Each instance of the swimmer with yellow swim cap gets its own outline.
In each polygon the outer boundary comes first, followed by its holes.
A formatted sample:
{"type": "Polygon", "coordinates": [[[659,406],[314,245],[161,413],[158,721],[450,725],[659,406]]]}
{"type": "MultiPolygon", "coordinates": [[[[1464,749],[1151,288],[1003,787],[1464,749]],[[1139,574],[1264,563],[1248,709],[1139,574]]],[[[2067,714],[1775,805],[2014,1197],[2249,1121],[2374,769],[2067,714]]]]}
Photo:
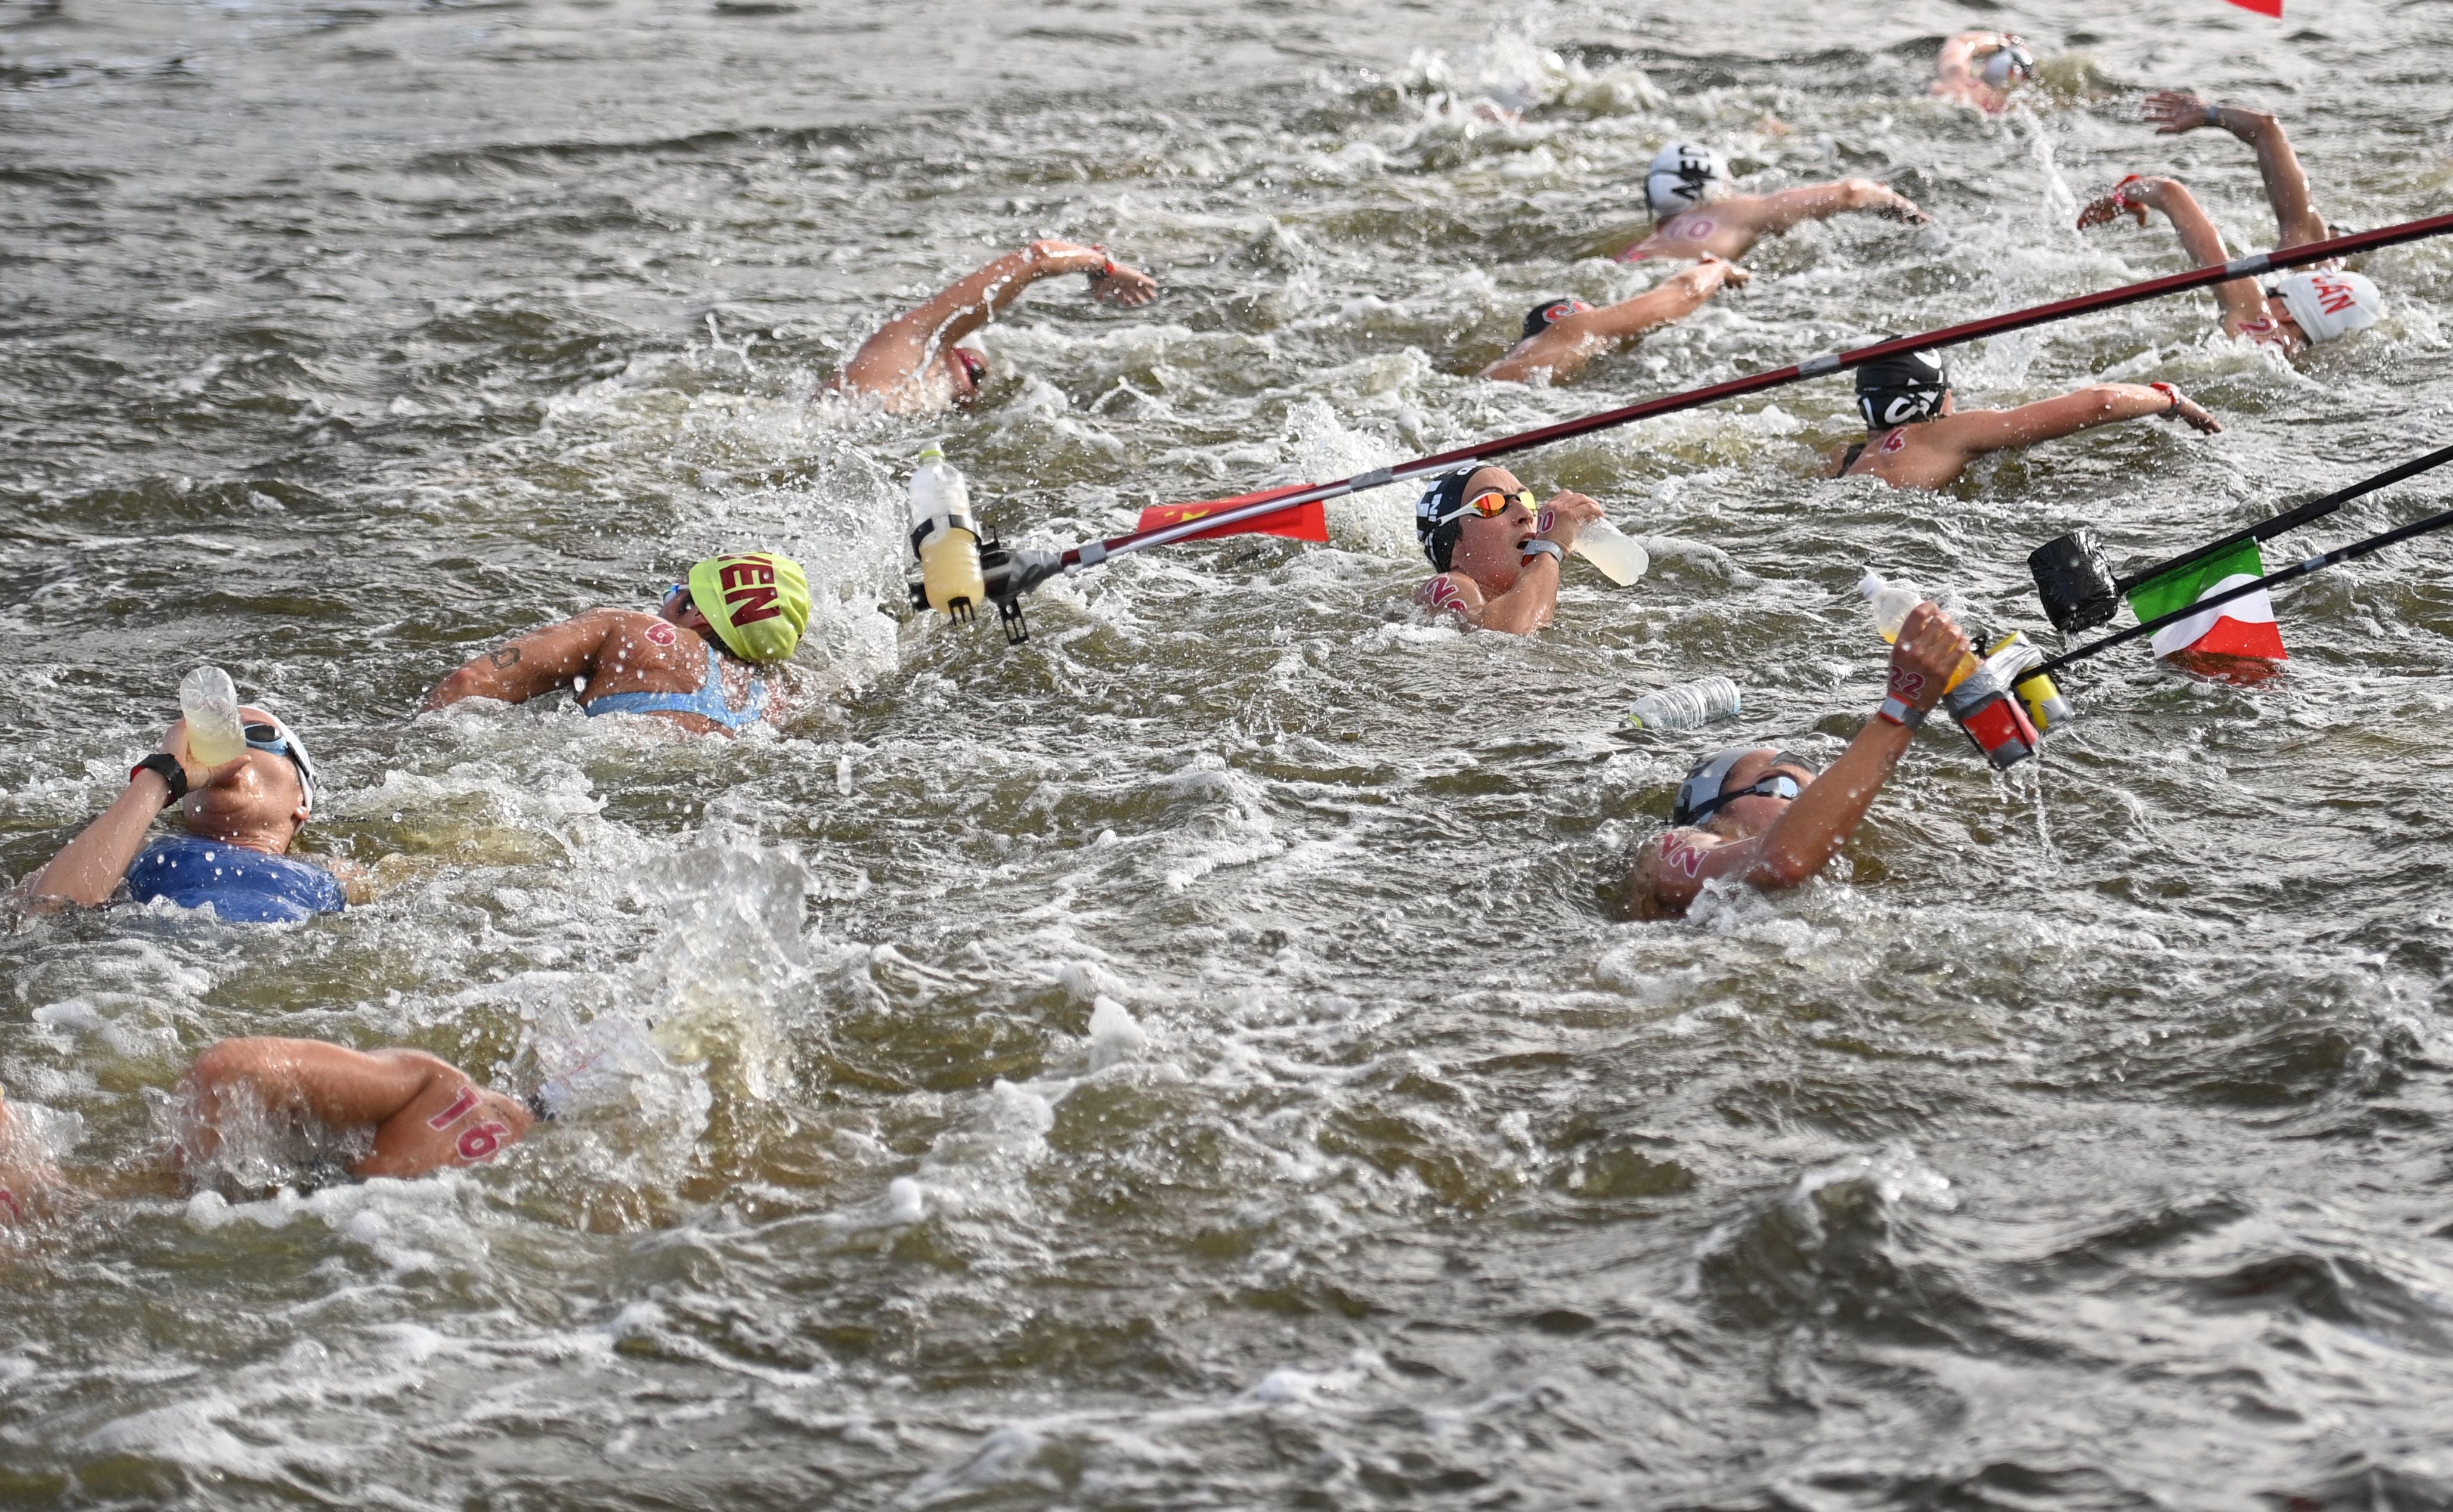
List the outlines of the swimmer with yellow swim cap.
{"type": "Polygon", "coordinates": [[[779,718],[783,694],[757,671],[788,661],[808,621],[811,603],[805,573],[796,562],[778,553],[755,552],[710,558],[692,567],[685,583],[670,587],[654,613],[604,607],[528,633],[472,660],[438,684],[424,705],[430,710],[478,697],[515,705],[566,686],[576,687],[581,710],[588,716],[621,713],[660,717],[694,732],[736,732],[748,725],[779,718]]]}

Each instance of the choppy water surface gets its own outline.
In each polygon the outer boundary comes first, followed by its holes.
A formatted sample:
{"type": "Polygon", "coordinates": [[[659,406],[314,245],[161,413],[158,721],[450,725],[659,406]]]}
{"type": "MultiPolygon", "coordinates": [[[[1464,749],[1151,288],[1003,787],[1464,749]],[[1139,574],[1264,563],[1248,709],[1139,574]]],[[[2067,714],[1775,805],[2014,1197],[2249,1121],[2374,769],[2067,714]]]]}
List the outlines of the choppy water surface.
{"type": "MultiPolygon", "coordinates": [[[[1403,606],[1420,573],[1401,496],[1335,505],[1331,548],[1245,541],[1152,555],[1041,594],[1030,645],[895,622],[899,480],[926,429],[809,403],[815,385],[876,321],[991,253],[1043,233],[1107,242],[1167,287],[1151,311],[1095,309],[1064,279],[991,332],[992,400],[944,429],[1002,525],[1041,545],[1112,532],[1143,504],[1344,472],[1812,352],[2180,267],[2167,233],[2067,231],[2077,201],[2122,171],[2176,165],[2244,249],[2271,238],[2248,153],[2211,134],[2161,144],[2135,120],[2142,90],[2183,82],[2285,112],[2333,218],[2367,226],[2444,209],[2448,45],[2430,4],[2296,0],[2284,28],[2216,4],[1593,6],[946,4],[3,5],[0,14],[0,558],[10,666],[0,745],[0,870],[21,877],[116,791],[189,664],[218,661],[313,734],[333,780],[314,846],[387,864],[379,904],[303,927],[238,930],[139,912],[39,920],[0,941],[0,1081],[99,1196],[0,1258],[0,1502],[60,1505],[872,1506],[2419,1507],[2453,1504],[2445,1076],[2445,547],[2409,547],[2289,598],[2290,674],[2256,690],[2194,684],[2129,656],[2073,683],[2086,719],[2007,782],[1937,730],[1826,882],[1646,926],[1611,917],[1613,868],[1705,740],[1615,735],[1632,691],[1718,670],[1747,687],[1746,735],[1832,754],[1875,699],[1881,660],[1847,589],[1866,565],[1911,571],[2031,627],[2024,551],[2083,522],[2135,557],[2171,549],[2447,439],[2446,247],[2380,254],[2386,328],[2291,369],[2209,338],[2210,301],[2171,301],[1997,342],[1962,359],[1966,399],[2012,403],[2097,376],[2177,379],[2235,425],[2215,440],[2140,423],[1985,466],[1940,498],[1815,481],[1815,454],[1851,430],[1840,382],[1545,451],[1525,475],[1594,492],[1655,547],[1653,575],[1623,594],[1578,567],[1556,630],[1530,644],[1428,626],[1403,606]],[[584,1063],[582,1110],[491,1170],[418,1183],[186,1201],[155,1175],[159,1093],[202,1045],[243,1032],[422,1044],[509,1084],[584,1063]],[[693,557],[768,543],[807,560],[825,602],[802,668],[829,696],[779,735],[691,742],[549,706],[411,717],[426,686],[491,639],[598,603],[642,603],[693,557]],[[1659,275],[1605,260],[1640,229],[1640,169],[1672,134],[1720,143],[1761,186],[1871,172],[1929,206],[1937,229],[1844,220],[1761,249],[1756,285],[1558,393],[1473,382],[1537,298],[1624,296],[1659,275]],[[2030,106],[1997,123],[1922,96],[1944,33],[2009,22],[2060,60],[2030,106]]],[[[2428,487],[2361,504],[2296,541],[2330,545],[2420,512],[2428,487]]]]}

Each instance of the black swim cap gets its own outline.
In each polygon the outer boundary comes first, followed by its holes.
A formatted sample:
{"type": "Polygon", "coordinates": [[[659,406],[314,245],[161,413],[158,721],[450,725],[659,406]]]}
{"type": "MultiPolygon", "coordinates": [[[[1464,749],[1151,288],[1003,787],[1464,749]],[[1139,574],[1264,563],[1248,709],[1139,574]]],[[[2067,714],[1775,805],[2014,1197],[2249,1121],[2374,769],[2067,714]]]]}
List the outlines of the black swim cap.
{"type": "Polygon", "coordinates": [[[1913,351],[1865,364],[1855,370],[1858,406],[1869,432],[1931,419],[1940,414],[1943,399],[1949,388],[1948,363],[1934,351],[1913,351]]]}
{"type": "Polygon", "coordinates": [[[1467,484],[1475,474],[1489,466],[1475,460],[1441,476],[1417,501],[1416,519],[1418,541],[1436,572],[1447,571],[1452,552],[1463,527],[1463,518],[1448,518],[1462,507],[1467,484]]]}
{"type": "Polygon", "coordinates": [[[1529,339],[1539,334],[1552,324],[1570,315],[1589,311],[1593,307],[1575,296],[1564,296],[1560,299],[1538,306],[1526,315],[1522,337],[1529,339]]]}

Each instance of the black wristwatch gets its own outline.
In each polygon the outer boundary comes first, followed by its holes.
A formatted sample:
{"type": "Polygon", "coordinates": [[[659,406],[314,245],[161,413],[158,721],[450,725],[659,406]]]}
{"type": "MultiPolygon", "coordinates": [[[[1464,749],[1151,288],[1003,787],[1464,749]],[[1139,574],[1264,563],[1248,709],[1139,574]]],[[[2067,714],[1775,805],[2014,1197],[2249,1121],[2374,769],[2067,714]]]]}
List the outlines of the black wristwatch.
{"type": "Polygon", "coordinates": [[[151,770],[162,776],[169,790],[169,797],[163,806],[168,807],[179,802],[190,789],[184,767],[175,756],[166,752],[154,752],[131,766],[130,776],[131,783],[139,771],[151,770]]]}

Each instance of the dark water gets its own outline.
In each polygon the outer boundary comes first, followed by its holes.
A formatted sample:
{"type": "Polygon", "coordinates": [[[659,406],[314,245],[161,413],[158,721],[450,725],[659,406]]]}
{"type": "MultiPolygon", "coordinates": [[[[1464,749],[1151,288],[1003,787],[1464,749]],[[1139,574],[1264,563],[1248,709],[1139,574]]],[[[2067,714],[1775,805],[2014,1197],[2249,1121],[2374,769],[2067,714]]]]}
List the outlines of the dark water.
{"type": "MultiPolygon", "coordinates": [[[[1937,729],[1830,878],[1792,897],[1719,899],[1678,926],[1615,923],[1605,893],[1705,737],[1621,737],[1633,691],[1713,671],[1747,688],[1745,735],[1832,754],[1876,699],[1882,659],[1849,587],[1868,565],[1951,585],[2005,622],[2038,626],[2021,558],[2079,522],[2135,558],[2163,553],[2447,440],[2446,248],[2379,254],[2384,328],[2290,368],[2209,337],[2210,301],[2174,300],[1992,343],[1961,362],[1969,402],[2019,402],[2098,377],[2173,379],[2233,423],[2218,439],[2139,423],[1985,465],[1941,497],[1814,481],[1849,414],[1835,382],[1548,449],[1520,470],[1596,493],[1656,557],[1631,592],[1574,568],[1557,629],[1529,645],[1421,623],[1406,498],[1335,505],[1330,548],[1246,541],[1151,555],[1042,593],[1031,644],[895,622],[901,481],[927,428],[808,402],[877,320],[1032,235],[1104,241],[1167,285],[1153,310],[1111,312],[1051,282],[990,333],[991,401],[942,429],[998,518],[1038,545],[1113,532],[1144,504],[1332,475],[1810,353],[2180,267],[2167,234],[2066,230],[2079,200],[2124,171],[2175,167],[2244,250],[2271,238],[2246,151],[2137,125],[2142,91],[2179,83],[2285,113],[2332,218],[2370,226],[2443,209],[2452,175],[2441,5],[2298,0],[2282,27],[2211,1],[1907,7],[931,4],[31,5],[0,4],[0,627],[18,648],[0,710],[0,871],[22,876],[114,793],[190,664],[218,662],[309,731],[332,776],[315,846],[385,865],[381,901],[344,919],[249,932],[140,912],[36,920],[0,942],[0,1081],[98,1196],[0,1257],[0,1502],[88,1506],[862,1506],[2428,1507],[2453,1504],[2453,1213],[2447,1210],[2445,548],[2406,547],[2287,597],[2288,675],[2244,690],[2111,657],[2070,684],[2085,718],[2006,781],[1937,729]],[[495,1168],[419,1183],[189,1201],[155,1175],[159,1092],[213,1038],[249,1032],[421,1044],[509,1084],[586,1063],[581,1110],[495,1168]],[[582,722],[566,705],[410,717],[429,683],[495,637],[598,604],[641,604],[692,558],[758,544],[802,556],[823,598],[802,670],[825,698],[787,731],[730,744],[582,722]],[[1604,260],[1639,229],[1641,168],[1670,136],[1702,136],[1765,187],[1867,172],[1934,209],[1937,229],[1835,221],[1759,249],[1757,285],[1556,393],[1472,381],[1538,298],[1625,296],[1658,276],[1604,260]],[[1942,35],[2007,22],[2056,60],[2031,105],[1996,123],[1922,97],[1942,35]]],[[[2438,490],[2413,485],[2290,539],[2314,549],[2415,516],[2438,490]]]]}

